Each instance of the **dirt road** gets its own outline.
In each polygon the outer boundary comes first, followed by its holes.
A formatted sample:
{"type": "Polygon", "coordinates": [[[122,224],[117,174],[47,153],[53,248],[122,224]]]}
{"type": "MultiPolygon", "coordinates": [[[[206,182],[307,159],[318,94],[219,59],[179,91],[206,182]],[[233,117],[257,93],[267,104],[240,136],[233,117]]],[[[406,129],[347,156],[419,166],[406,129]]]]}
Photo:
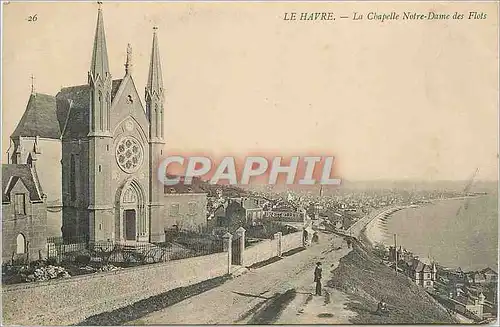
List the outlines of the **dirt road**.
{"type": "Polygon", "coordinates": [[[145,324],[149,325],[170,324],[268,324],[273,323],[288,324],[309,323],[332,324],[345,324],[353,313],[348,311],[344,308],[345,296],[340,292],[323,286],[323,296],[314,296],[313,272],[317,261],[321,261],[323,265],[323,285],[330,279],[330,271],[336,267],[340,258],[349,252],[341,238],[332,234],[321,233],[320,242],[309,247],[305,250],[260,268],[250,270],[246,273],[225,283],[221,286],[185,300],[162,310],[149,314],[141,319],[130,323],[136,325],[145,324]]]}

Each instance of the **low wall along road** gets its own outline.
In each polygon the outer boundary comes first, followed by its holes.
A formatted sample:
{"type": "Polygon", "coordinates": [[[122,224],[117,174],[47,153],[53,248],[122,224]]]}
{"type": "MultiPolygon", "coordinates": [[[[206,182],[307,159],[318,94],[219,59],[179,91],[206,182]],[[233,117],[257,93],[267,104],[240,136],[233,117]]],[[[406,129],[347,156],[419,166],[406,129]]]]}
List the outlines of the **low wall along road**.
{"type": "MultiPolygon", "coordinates": [[[[215,254],[153,264],[104,273],[99,273],[43,282],[10,285],[3,287],[3,315],[4,323],[8,325],[68,325],[75,324],[89,317],[100,313],[117,309],[176,288],[187,286],[228,274],[228,251],[215,254]]],[[[301,232],[281,236],[281,242],[278,238],[263,241],[258,244],[243,250],[244,265],[249,266],[254,263],[267,260],[289,250],[302,246],[301,232]],[[282,248],[277,248],[280,243],[282,248]]]]}

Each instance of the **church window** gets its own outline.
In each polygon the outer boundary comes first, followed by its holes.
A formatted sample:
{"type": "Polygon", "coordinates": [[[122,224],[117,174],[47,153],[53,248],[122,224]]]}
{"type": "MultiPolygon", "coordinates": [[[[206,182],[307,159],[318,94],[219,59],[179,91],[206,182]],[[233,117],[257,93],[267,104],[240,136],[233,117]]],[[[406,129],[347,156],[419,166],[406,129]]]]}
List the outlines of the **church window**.
{"type": "Polygon", "coordinates": [[[164,111],[160,110],[160,122],[159,120],[160,130],[161,136],[163,139],[163,112],[164,111]]]}
{"type": "Polygon", "coordinates": [[[170,212],[170,216],[177,216],[179,213],[179,204],[177,203],[173,203],[175,204],[171,204],[170,212]]]}
{"type": "Polygon", "coordinates": [[[156,131],[156,134],[158,137],[159,133],[159,129],[158,112],[158,106],[159,105],[155,104],[155,113],[156,129],[155,127],[156,131]]]}
{"type": "Polygon", "coordinates": [[[120,168],[127,173],[131,173],[137,170],[142,165],[143,159],[143,149],[139,142],[135,138],[131,137],[124,137],[117,145],[115,154],[117,162],[120,168]]]}
{"type": "Polygon", "coordinates": [[[94,121],[96,108],[95,103],[95,96],[94,92],[91,92],[91,101],[93,109],[94,110],[90,110],[91,131],[94,131],[95,129],[95,119],[94,121]]]}
{"type": "Polygon", "coordinates": [[[102,169],[101,166],[102,165],[98,165],[98,170],[100,173],[102,169]]]}
{"type": "Polygon", "coordinates": [[[73,202],[76,198],[76,159],[74,154],[71,154],[70,163],[70,197],[73,202]]]}
{"type": "Polygon", "coordinates": [[[137,202],[136,193],[132,187],[129,187],[124,193],[123,198],[123,202],[126,203],[133,203],[137,202]]]}
{"type": "Polygon", "coordinates": [[[109,145],[106,145],[106,151],[109,151],[109,145]]]}
{"type": "Polygon", "coordinates": [[[23,234],[18,234],[17,238],[16,239],[16,253],[18,254],[22,254],[26,253],[26,242],[25,238],[23,234]]]}
{"type": "Polygon", "coordinates": [[[14,201],[15,210],[16,214],[21,215],[25,215],[26,213],[26,209],[25,194],[19,193],[20,194],[15,194],[15,203],[14,201]]]}
{"type": "Polygon", "coordinates": [[[110,126],[110,116],[111,98],[109,92],[108,92],[106,97],[107,101],[106,114],[107,119],[106,120],[107,130],[109,130],[110,126]]]}
{"type": "Polygon", "coordinates": [[[103,110],[102,92],[100,90],[99,93],[99,112],[100,126],[100,130],[104,129],[103,128],[103,110]]]}

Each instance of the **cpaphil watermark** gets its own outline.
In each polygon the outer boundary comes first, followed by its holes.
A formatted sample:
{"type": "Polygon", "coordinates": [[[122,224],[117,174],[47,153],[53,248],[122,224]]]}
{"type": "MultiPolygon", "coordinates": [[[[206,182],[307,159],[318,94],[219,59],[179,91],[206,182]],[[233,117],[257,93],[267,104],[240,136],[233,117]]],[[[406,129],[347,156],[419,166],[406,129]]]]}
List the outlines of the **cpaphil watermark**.
{"type": "Polygon", "coordinates": [[[251,179],[256,180],[272,185],[283,183],[289,185],[293,184],[306,185],[341,185],[341,179],[333,176],[335,157],[331,156],[300,156],[267,158],[262,156],[248,156],[240,163],[235,157],[227,156],[215,164],[211,158],[204,156],[191,156],[187,157],[175,155],[165,158],[160,164],[158,171],[158,180],[165,185],[176,185],[182,183],[186,185],[192,184],[195,177],[205,179],[211,184],[249,185],[251,179]],[[180,166],[184,177],[171,175],[167,173],[170,165],[180,166]]]}

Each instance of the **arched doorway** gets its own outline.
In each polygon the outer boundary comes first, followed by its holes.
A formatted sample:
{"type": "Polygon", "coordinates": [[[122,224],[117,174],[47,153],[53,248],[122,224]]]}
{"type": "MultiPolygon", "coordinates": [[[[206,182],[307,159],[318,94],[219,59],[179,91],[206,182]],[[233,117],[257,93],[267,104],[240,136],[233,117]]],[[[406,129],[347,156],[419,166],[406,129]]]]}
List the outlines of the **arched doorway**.
{"type": "Polygon", "coordinates": [[[119,197],[119,240],[123,242],[140,241],[148,241],[148,227],[146,221],[147,214],[146,212],[144,191],[139,183],[135,180],[130,180],[124,184],[119,197]]]}

